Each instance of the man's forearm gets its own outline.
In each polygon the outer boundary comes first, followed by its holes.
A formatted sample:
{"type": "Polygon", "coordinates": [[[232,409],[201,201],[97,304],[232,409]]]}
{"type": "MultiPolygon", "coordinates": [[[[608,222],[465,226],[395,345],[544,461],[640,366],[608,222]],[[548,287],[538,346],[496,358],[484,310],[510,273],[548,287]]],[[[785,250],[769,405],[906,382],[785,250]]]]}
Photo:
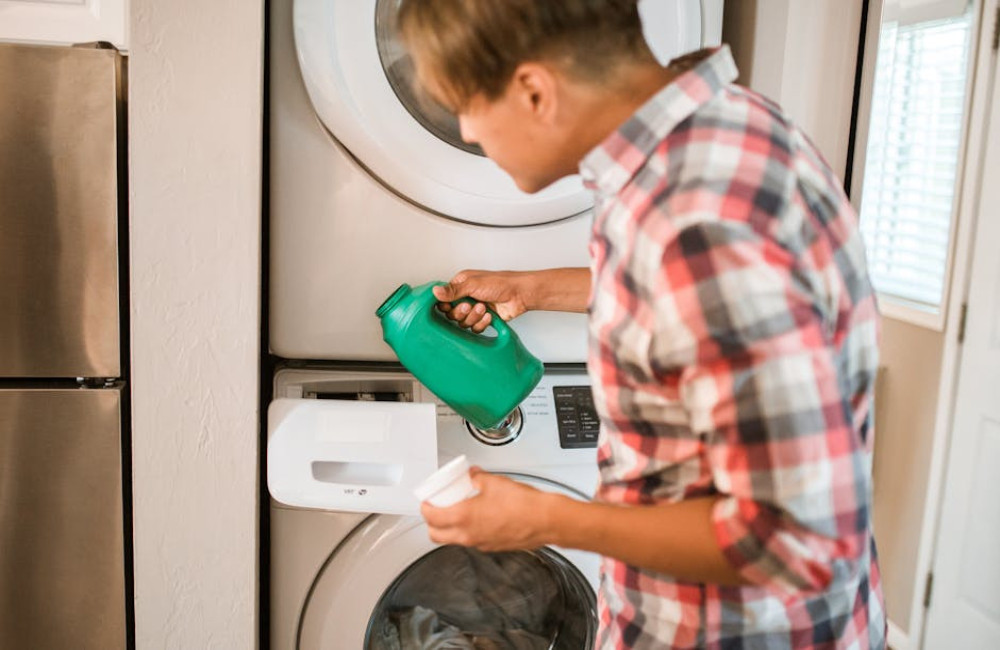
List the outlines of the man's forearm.
{"type": "Polygon", "coordinates": [[[747,584],[722,554],[712,528],[711,509],[718,498],[708,497],[686,500],[675,504],[642,506],[622,506],[578,501],[559,495],[548,495],[548,535],[552,544],[589,551],[620,560],[628,564],[671,576],[682,581],[731,585],[747,584]]]}
{"type": "Polygon", "coordinates": [[[530,310],[541,310],[575,312],[583,313],[587,311],[591,282],[590,269],[583,267],[561,268],[542,270],[530,273],[531,282],[526,305],[530,310]]]}

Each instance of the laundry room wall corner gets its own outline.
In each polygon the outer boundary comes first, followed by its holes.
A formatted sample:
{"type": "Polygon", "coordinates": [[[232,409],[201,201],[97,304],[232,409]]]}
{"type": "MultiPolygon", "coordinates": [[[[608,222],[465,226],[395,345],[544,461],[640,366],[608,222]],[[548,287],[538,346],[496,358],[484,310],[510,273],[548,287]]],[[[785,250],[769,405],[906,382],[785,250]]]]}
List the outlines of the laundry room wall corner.
{"type": "Polygon", "coordinates": [[[263,34],[263,1],[216,0],[130,1],[130,207],[134,567],[136,648],[255,648],[258,644],[258,413],[261,234],[261,150],[263,34]]]}

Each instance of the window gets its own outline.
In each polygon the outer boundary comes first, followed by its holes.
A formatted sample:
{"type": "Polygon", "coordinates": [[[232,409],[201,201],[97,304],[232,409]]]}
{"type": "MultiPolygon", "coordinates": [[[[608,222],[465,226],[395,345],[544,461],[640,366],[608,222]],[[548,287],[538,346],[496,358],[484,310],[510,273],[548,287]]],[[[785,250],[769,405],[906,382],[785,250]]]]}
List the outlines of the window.
{"type": "Polygon", "coordinates": [[[887,2],[878,48],[860,207],[861,232],[866,244],[869,268],[874,286],[885,302],[892,302],[932,314],[940,314],[945,295],[953,217],[957,207],[958,170],[963,139],[969,54],[974,15],[964,2],[956,12],[954,0],[949,0],[953,15],[927,19],[927,2],[920,3],[919,19],[906,14],[905,6],[892,16],[893,3],[887,2]]]}

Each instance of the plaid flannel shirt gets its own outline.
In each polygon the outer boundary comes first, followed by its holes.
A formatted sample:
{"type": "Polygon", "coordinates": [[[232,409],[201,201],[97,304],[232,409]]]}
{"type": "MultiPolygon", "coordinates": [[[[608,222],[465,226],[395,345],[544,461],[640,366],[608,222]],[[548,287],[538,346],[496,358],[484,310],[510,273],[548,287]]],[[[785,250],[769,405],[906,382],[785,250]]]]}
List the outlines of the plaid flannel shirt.
{"type": "Polygon", "coordinates": [[[684,582],[605,558],[599,599],[601,648],[879,648],[885,645],[886,623],[874,542],[869,526],[873,387],[877,369],[878,315],[854,213],[837,179],[807,137],[771,102],[733,83],[737,72],[727,47],[684,56],[671,64],[680,74],[583,160],[580,172],[597,197],[591,245],[590,348],[588,364],[602,426],[598,456],[601,476],[597,500],[646,506],[717,494],[711,522],[723,554],[751,585],[736,587],[684,582]]]}

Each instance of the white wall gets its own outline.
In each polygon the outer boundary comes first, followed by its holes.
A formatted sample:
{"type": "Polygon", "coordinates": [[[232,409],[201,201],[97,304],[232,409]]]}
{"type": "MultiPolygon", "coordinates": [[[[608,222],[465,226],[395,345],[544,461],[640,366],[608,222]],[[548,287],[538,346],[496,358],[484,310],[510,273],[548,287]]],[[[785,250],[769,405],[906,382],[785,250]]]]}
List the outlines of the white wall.
{"type": "Polygon", "coordinates": [[[738,81],[779,103],[814,141],[834,171],[843,179],[846,167],[863,0],[726,0],[723,39],[731,45],[741,73],[738,81]]]}
{"type": "Polygon", "coordinates": [[[130,102],[131,302],[136,642],[138,648],[255,648],[257,641],[258,366],[263,3],[244,0],[131,0],[130,102]]]}

